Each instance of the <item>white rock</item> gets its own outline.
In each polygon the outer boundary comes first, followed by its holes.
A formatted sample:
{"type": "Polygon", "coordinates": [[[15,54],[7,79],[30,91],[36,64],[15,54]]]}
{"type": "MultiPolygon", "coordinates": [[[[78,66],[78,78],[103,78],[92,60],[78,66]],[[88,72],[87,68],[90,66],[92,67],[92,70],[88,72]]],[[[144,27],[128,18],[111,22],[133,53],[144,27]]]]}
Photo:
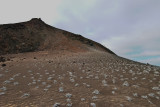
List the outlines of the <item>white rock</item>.
{"type": "Polygon", "coordinates": [[[99,79],[99,77],[97,76],[95,76],[95,79],[99,79]]]}
{"type": "Polygon", "coordinates": [[[85,98],[81,98],[81,101],[85,101],[85,98]]]}
{"type": "Polygon", "coordinates": [[[137,93],[133,93],[134,98],[135,97],[138,97],[138,94],[137,93]]]}
{"type": "Polygon", "coordinates": [[[69,103],[65,106],[69,107],[72,107],[72,103],[69,103]]]}
{"type": "Polygon", "coordinates": [[[104,74],[104,75],[105,80],[108,76],[109,75],[104,74]]]}
{"type": "Polygon", "coordinates": [[[47,85],[46,88],[50,88],[51,86],[52,85],[47,85]]]}
{"type": "Polygon", "coordinates": [[[83,77],[80,77],[80,79],[83,79],[83,77]]]}
{"type": "Polygon", "coordinates": [[[76,82],[75,87],[79,86],[78,82],[77,84],[76,82]]]}
{"type": "Polygon", "coordinates": [[[115,91],[112,91],[112,94],[115,94],[115,91]]]}
{"type": "Polygon", "coordinates": [[[11,81],[7,80],[2,83],[7,84],[11,83],[11,81]]]}
{"type": "Polygon", "coordinates": [[[29,97],[31,95],[29,93],[25,93],[20,97],[29,97]]]}
{"type": "Polygon", "coordinates": [[[63,87],[59,87],[59,92],[64,92],[64,91],[63,87]]]}
{"type": "Polygon", "coordinates": [[[27,71],[30,73],[33,71],[29,70],[27,71]]]}
{"type": "Polygon", "coordinates": [[[28,83],[29,87],[31,84],[32,83],[28,83]]]}
{"type": "Polygon", "coordinates": [[[98,97],[97,96],[93,96],[92,99],[97,99],[98,97]]]}
{"type": "Polygon", "coordinates": [[[46,82],[42,82],[42,85],[46,85],[46,82]]]}
{"type": "Polygon", "coordinates": [[[126,98],[128,101],[132,101],[132,98],[128,96],[126,96],[126,98]]]}
{"type": "Polygon", "coordinates": [[[129,73],[133,73],[134,71],[133,70],[129,70],[129,73]]]}
{"type": "Polygon", "coordinates": [[[72,95],[73,94],[67,93],[65,96],[68,98],[70,98],[72,95]]]}
{"type": "Polygon", "coordinates": [[[4,92],[0,92],[0,95],[4,95],[6,93],[4,92]]]}
{"type": "Polygon", "coordinates": [[[145,73],[149,74],[149,71],[145,70],[143,70],[143,73],[145,73]]]}
{"type": "Polygon", "coordinates": [[[160,95],[160,91],[158,91],[157,94],[160,95]]]}
{"type": "Polygon", "coordinates": [[[123,86],[127,86],[128,88],[129,84],[126,80],[123,84],[123,86]]]}
{"type": "Polygon", "coordinates": [[[8,79],[11,80],[11,81],[15,79],[13,78],[8,79]]]}
{"type": "Polygon", "coordinates": [[[115,87],[112,89],[116,90],[119,88],[115,87]]]}
{"type": "Polygon", "coordinates": [[[153,93],[149,93],[148,96],[153,97],[156,95],[153,93]]]}
{"type": "Polygon", "coordinates": [[[141,97],[145,99],[149,98],[145,95],[141,96],[141,97]]]}
{"type": "Polygon", "coordinates": [[[71,102],[71,99],[67,98],[67,100],[66,98],[67,102],[71,102]]]}
{"type": "Polygon", "coordinates": [[[17,82],[12,83],[15,85],[16,85],[20,84],[17,82]]]}
{"type": "Polygon", "coordinates": [[[139,86],[137,85],[131,85],[135,88],[139,88],[139,86]]]}
{"type": "Polygon", "coordinates": [[[102,84],[107,84],[106,80],[102,80],[102,84]]]}
{"type": "Polygon", "coordinates": [[[87,84],[86,83],[86,87],[90,88],[89,87],[92,85],[87,84]]]}
{"type": "Polygon", "coordinates": [[[4,87],[0,88],[0,90],[5,91],[7,90],[7,88],[3,86],[4,87]]]}
{"type": "Polygon", "coordinates": [[[105,81],[107,80],[102,80],[103,87],[104,86],[108,86],[107,82],[105,81]]]}
{"type": "Polygon", "coordinates": [[[154,97],[159,100],[160,99],[159,96],[154,97]]]}
{"type": "Polygon", "coordinates": [[[124,107],[124,105],[122,104],[120,104],[120,107],[124,107]]]}
{"type": "Polygon", "coordinates": [[[54,77],[48,77],[48,80],[50,80],[54,77]]]}
{"type": "Polygon", "coordinates": [[[158,87],[152,87],[153,90],[160,90],[160,88],[158,87]]]}
{"type": "Polygon", "coordinates": [[[90,103],[91,107],[96,107],[96,104],[94,103],[90,103]]]}
{"type": "Polygon", "coordinates": [[[52,106],[55,107],[60,107],[60,103],[56,103],[52,106]]]}
{"type": "Polygon", "coordinates": [[[113,84],[117,83],[116,82],[116,80],[114,79],[112,79],[113,84]]]}
{"type": "Polygon", "coordinates": [[[46,88],[42,90],[47,91],[49,90],[46,88]]]}
{"type": "Polygon", "coordinates": [[[70,81],[72,82],[76,82],[75,81],[74,79],[70,77],[70,81]]]}
{"type": "Polygon", "coordinates": [[[71,71],[70,73],[69,71],[69,75],[72,76],[73,76],[71,71]]]}
{"type": "Polygon", "coordinates": [[[99,94],[99,91],[97,89],[92,92],[94,94],[99,94]]]}
{"type": "Polygon", "coordinates": [[[56,84],[57,82],[57,80],[54,80],[53,83],[56,84]]]}

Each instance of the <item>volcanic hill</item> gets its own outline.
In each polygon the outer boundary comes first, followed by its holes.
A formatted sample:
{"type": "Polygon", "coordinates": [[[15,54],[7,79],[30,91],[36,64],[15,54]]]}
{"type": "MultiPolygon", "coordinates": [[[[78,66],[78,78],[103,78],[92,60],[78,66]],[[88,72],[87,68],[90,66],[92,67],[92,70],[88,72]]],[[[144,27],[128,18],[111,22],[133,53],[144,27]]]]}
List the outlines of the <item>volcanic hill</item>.
{"type": "Polygon", "coordinates": [[[88,39],[83,37],[83,36],[75,34],[59,29],[53,27],[46,24],[40,19],[34,18],[27,22],[12,24],[0,25],[0,54],[22,53],[25,52],[41,51],[48,50],[52,51],[65,50],[74,52],[99,50],[108,52],[114,54],[114,53],[100,44],[88,39]]]}
{"type": "Polygon", "coordinates": [[[46,24],[40,19],[34,18],[27,22],[0,25],[0,107],[159,107],[160,103],[160,67],[141,63],[120,57],[113,52],[102,45],[86,38],[80,35],[74,34],[51,26],[46,24]]]}

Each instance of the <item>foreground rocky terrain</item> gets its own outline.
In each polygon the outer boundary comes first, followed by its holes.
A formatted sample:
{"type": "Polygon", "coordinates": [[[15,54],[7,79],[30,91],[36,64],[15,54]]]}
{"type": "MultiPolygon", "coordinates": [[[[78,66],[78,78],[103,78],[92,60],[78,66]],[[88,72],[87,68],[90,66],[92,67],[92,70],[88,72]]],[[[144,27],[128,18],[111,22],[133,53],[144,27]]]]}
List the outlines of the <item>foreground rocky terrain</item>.
{"type": "MultiPolygon", "coordinates": [[[[69,33],[67,37],[63,35],[63,33],[56,33],[56,39],[52,44],[52,37],[48,39],[49,35],[41,41],[34,50],[30,50],[30,46],[26,45],[26,48],[21,47],[21,40],[18,44],[16,41],[18,49],[15,45],[12,48],[6,43],[7,48],[3,47],[3,51],[1,51],[0,64],[0,107],[68,107],[134,107],[159,107],[160,103],[160,67],[150,65],[132,61],[118,56],[108,49],[97,43],[89,40],[82,37],[78,37],[74,36],[69,33]],[[59,34],[62,40],[57,36],[59,34]],[[47,42],[43,41],[47,39],[47,42]],[[51,42],[47,44],[49,40],[51,42]]],[[[54,32],[65,32],[63,31],[56,31],[54,32]]],[[[7,41],[13,41],[11,38],[7,41]]],[[[36,22],[32,20],[30,23],[36,22]]],[[[3,35],[1,38],[7,37],[3,35]]],[[[0,42],[2,45],[4,42],[0,42]]],[[[28,37],[26,34],[26,38],[28,37]]],[[[28,42],[24,43],[27,44],[28,42]]]]}
{"type": "Polygon", "coordinates": [[[125,59],[103,52],[96,52],[78,53],[65,53],[65,55],[60,54],[55,56],[54,53],[45,52],[41,52],[20,54],[14,54],[9,57],[12,57],[11,61],[7,61],[5,67],[0,67],[0,106],[33,106],[42,107],[46,106],[50,107],[57,103],[58,103],[62,106],[85,107],[91,106],[92,107],[111,107],[115,106],[122,107],[141,107],[143,106],[158,107],[160,103],[160,68],[158,67],[142,64],[125,59]]]}

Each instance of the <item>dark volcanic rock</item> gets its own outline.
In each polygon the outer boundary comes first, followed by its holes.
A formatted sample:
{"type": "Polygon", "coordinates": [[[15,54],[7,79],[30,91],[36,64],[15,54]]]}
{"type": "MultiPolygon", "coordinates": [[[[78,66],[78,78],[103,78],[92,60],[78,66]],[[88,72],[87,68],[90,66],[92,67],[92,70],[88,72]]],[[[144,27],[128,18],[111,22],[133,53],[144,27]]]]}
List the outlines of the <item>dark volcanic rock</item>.
{"type": "Polygon", "coordinates": [[[0,56],[0,62],[5,62],[6,61],[5,57],[0,56]]]}
{"type": "Polygon", "coordinates": [[[8,24],[0,25],[0,55],[3,54],[21,53],[26,52],[41,51],[46,50],[50,50],[54,51],[59,50],[65,50],[69,51],[74,52],[80,51],[81,52],[85,51],[98,50],[109,52],[109,53],[114,54],[114,53],[100,44],[88,39],[83,37],[83,36],[75,34],[59,29],[55,28],[44,23],[41,19],[34,18],[27,22],[18,23],[14,24],[8,24]]]}
{"type": "Polygon", "coordinates": [[[6,66],[6,64],[2,64],[2,67],[6,66]]]}

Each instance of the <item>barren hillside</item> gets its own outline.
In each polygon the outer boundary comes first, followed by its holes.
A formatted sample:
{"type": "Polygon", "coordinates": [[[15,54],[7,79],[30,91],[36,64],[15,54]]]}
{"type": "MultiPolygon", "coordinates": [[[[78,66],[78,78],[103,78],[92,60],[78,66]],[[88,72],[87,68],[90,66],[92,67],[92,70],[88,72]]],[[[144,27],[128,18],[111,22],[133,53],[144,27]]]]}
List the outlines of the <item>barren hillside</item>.
{"type": "Polygon", "coordinates": [[[160,103],[160,67],[150,65],[132,61],[118,56],[108,49],[93,41],[78,35],[49,26],[39,19],[32,19],[31,21],[15,24],[0,25],[0,55],[1,53],[0,62],[0,107],[159,107],[160,103]]]}
{"type": "Polygon", "coordinates": [[[0,25],[0,54],[20,53],[26,52],[41,51],[48,50],[52,51],[56,51],[65,50],[74,52],[87,51],[100,50],[108,52],[114,54],[114,53],[100,44],[76,34],[71,33],[60,29],[55,28],[46,24],[40,19],[34,18],[27,22],[25,22],[13,24],[0,25]]]}

